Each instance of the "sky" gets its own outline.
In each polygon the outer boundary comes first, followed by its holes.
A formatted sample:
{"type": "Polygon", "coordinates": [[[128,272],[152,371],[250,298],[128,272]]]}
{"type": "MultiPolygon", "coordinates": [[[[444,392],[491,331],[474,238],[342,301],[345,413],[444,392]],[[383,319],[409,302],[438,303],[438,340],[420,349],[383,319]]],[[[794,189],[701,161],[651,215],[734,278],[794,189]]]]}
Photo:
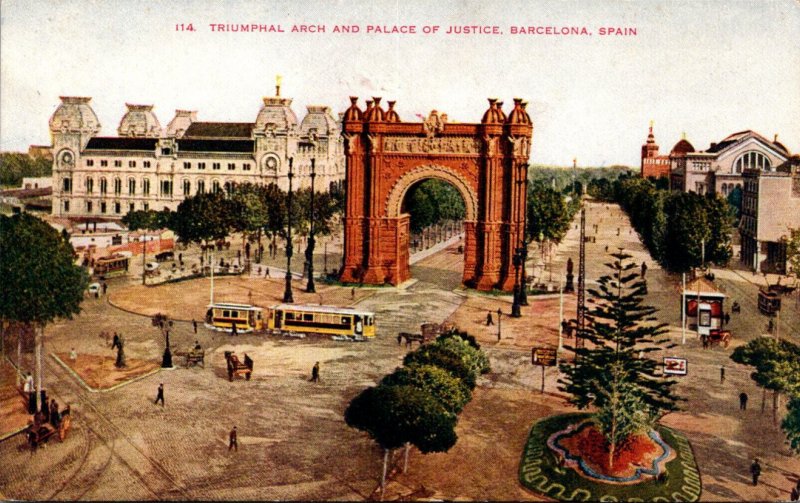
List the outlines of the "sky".
{"type": "Polygon", "coordinates": [[[254,122],[264,96],[274,96],[275,75],[282,75],[281,96],[294,98],[292,108],[301,119],[308,104],[324,104],[341,113],[349,106],[348,96],[358,96],[360,106],[373,95],[394,101],[402,120],[412,121],[434,109],[448,114],[450,121],[479,122],[492,96],[503,100],[508,114],[514,97],[525,98],[534,126],[531,163],[570,165],[575,157],[579,165],[637,165],[650,120],[662,151],[668,151],[684,134],[700,150],[734,132],[750,128],[771,139],[776,132],[792,153],[800,149],[800,0],[631,1],[481,0],[315,0],[297,1],[135,0],[0,0],[0,151],[26,151],[29,144],[50,144],[48,121],[63,96],[88,96],[102,126],[101,135],[114,137],[126,103],[151,104],[162,126],[166,126],[177,109],[197,110],[201,121],[254,122]],[[279,26],[283,33],[212,32],[211,24],[259,24],[279,26]],[[586,35],[511,34],[514,26],[568,28],[586,29],[586,35]],[[500,34],[447,34],[448,27],[477,25],[500,34]],[[368,26],[390,27],[415,26],[416,34],[367,33],[368,26]],[[637,35],[601,36],[602,27],[634,28],[637,35]],[[325,33],[292,33],[294,25],[324,26],[325,33]],[[359,33],[333,33],[336,25],[359,26],[359,33]],[[195,31],[178,30],[191,24],[195,31]]]}

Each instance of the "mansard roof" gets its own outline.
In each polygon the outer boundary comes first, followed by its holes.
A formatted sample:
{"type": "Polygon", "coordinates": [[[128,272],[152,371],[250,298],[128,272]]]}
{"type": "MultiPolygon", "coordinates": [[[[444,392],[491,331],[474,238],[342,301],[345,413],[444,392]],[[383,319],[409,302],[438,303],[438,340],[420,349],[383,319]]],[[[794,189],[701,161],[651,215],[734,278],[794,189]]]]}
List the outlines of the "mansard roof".
{"type": "Polygon", "coordinates": [[[147,151],[154,151],[159,140],[155,138],[119,137],[94,137],[89,140],[85,150],[124,150],[147,151]]]}
{"type": "Polygon", "coordinates": [[[193,122],[186,130],[183,136],[185,138],[251,138],[251,133],[255,123],[219,122],[193,122]]]}
{"type": "Polygon", "coordinates": [[[255,142],[252,140],[222,140],[188,139],[185,138],[177,140],[178,148],[178,152],[222,152],[245,153],[253,153],[255,142]]]}

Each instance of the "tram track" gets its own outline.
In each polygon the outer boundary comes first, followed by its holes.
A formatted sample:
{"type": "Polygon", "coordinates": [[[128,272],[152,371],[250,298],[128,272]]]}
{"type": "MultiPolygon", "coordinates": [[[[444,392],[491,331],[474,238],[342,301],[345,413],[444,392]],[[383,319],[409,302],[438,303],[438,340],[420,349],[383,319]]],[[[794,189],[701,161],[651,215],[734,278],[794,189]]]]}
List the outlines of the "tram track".
{"type": "MultiPolygon", "coordinates": [[[[81,485],[88,486],[84,491],[72,499],[78,499],[87,493],[102,477],[110,466],[114,458],[118,459],[128,470],[144,489],[152,495],[153,499],[162,500],[169,494],[176,494],[181,499],[194,499],[191,493],[169,474],[165,468],[155,459],[140,449],[123,430],[97,408],[87,396],[87,392],[61,367],[48,360],[46,364],[47,372],[58,378],[59,385],[66,386],[67,390],[61,388],[55,393],[63,403],[82,403],[82,410],[73,410],[73,414],[83,419],[82,423],[109,451],[109,456],[105,463],[87,476],[81,476],[81,485]],[[150,470],[142,470],[133,465],[130,454],[142,461],[150,470]],[[69,400],[67,396],[74,396],[75,400],[69,400]],[[129,455],[122,454],[126,449],[129,455]]],[[[87,449],[87,454],[71,477],[47,499],[52,499],[60,494],[65,493],[68,487],[74,485],[76,475],[80,476],[79,471],[85,467],[92,451],[91,447],[87,449]]]]}

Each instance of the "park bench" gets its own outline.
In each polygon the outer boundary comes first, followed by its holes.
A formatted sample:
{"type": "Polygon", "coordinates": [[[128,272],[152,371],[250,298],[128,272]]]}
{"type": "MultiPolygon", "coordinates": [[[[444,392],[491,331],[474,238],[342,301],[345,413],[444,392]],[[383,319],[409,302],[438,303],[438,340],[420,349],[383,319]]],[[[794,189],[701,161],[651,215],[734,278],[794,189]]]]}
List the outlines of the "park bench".
{"type": "Polygon", "coordinates": [[[231,351],[225,351],[225,356],[227,364],[227,370],[229,378],[229,381],[233,381],[234,376],[243,376],[248,382],[251,378],[254,362],[245,352],[244,358],[244,362],[241,362],[235,354],[231,351]]]}

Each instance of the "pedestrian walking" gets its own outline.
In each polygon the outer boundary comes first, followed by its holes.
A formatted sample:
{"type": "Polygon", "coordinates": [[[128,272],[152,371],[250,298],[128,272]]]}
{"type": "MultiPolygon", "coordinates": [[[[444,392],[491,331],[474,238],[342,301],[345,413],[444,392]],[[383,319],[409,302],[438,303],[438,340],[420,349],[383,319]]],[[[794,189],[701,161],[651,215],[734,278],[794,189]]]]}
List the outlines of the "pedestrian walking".
{"type": "Polygon", "coordinates": [[[77,354],[75,348],[73,347],[70,352],[69,357],[71,361],[76,361],[77,359],[77,354]]]}
{"type": "Polygon", "coordinates": [[[646,262],[643,261],[641,267],[641,277],[644,279],[648,268],[646,262]]]}
{"type": "Polygon", "coordinates": [[[355,297],[355,288],[352,288],[351,291],[351,299],[354,299],[355,297]]]}
{"type": "Polygon", "coordinates": [[[725,380],[725,369],[724,365],[720,367],[720,383],[723,384],[725,380]]]}
{"type": "Polygon", "coordinates": [[[491,311],[487,312],[486,322],[486,326],[489,326],[494,325],[493,318],[491,311]]]}
{"type": "Polygon", "coordinates": [[[753,462],[750,467],[750,472],[752,476],[753,486],[756,486],[761,473],[761,467],[758,458],[755,458],[753,462]]]}
{"type": "Polygon", "coordinates": [[[312,372],[311,379],[312,382],[319,382],[319,370],[320,366],[318,361],[317,361],[312,368],[312,372]]]}
{"type": "Polygon", "coordinates": [[[730,315],[727,311],[724,316],[724,321],[725,325],[728,325],[730,321],[730,315]]]}
{"type": "Polygon", "coordinates": [[[238,452],[237,430],[237,426],[234,426],[229,435],[229,450],[234,449],[238,452]]]}
{"type": "Polygon", "coordinates": [[[164,404],[164,387],[163,383],[160,383],[157,392],[157,396],[154,402],[154,404],[156,404],[160,401],[163,408],[164,404]]]}
{"type": "Polygon", "coordinates": [[[192,319],[192,323],[193,329],[194,334],[197,334],[197,327],[198,327],[197,323],[195,319],[192,319]]]}
{"type": "Polygon", "coordinates": [[[708,335],[704,334],[701,335],[702,345],[703,349],[707,349],[709,348],[709,344],[708,335]]]}
{"type": "Polygon", "coordinates": [[[740,410],[746,410],[748,400],[748,396],[745,392],[741,392],[739,396],[740,410]]]}
{"type": "Polygon", "coordinates": [[[114,333],[112,346],[111,348],[112,350],[119,346],[120,344],[120,337],[117,333],[116,330],[114,333]]]}
{"type": "Polygon", "coordinates": [[[237,336],[238,335],[237,328],[237,324],[234,322],[232,325],[231,335],[233,336],[237,336]]]}
{"type": "Polygon", "coordinates": [[[107,283],[103,282],[102,285],[102,292],[104,296],[105,294],[106,296],[108,287],[107,283]]]}

